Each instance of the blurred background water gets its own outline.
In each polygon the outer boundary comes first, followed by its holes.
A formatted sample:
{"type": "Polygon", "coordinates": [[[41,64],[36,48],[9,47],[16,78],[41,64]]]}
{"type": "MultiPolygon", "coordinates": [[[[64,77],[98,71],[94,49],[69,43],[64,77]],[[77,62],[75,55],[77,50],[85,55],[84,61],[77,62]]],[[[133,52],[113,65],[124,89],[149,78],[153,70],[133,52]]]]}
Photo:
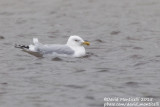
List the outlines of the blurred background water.
{"type": "Polygon", "coordinates": [[[0,82],[0,107],[103,107],[104,101],[103,102],[104,97],[145,97],[154,98],[154,101],[160,101],[160,52],[160,0],[80,0],[1,0],[0,3],[0,82]],[[32,37],[37,37],[43,43],[53,43],[65,44],[69,36],[74,34],[79,35],[84,39],[91,42],[91,46],[86,47],[87,52],[87,56],[82,58],[39,58],[22,51],[14,48],[14,43],[23,44],[32,44],[32,37]]]}

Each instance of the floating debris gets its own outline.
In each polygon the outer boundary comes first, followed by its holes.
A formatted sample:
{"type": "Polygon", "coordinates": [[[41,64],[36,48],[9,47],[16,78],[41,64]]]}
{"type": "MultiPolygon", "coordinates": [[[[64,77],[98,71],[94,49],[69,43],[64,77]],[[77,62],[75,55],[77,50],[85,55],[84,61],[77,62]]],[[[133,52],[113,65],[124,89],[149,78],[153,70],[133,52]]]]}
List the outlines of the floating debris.
{"type": "Polygon", "coordinates": [[[54,57],[56,58],[52,58],[52,61],[62,61],[62,59],[58,57],[54,57]]]}
{"type": "Polygon", "coordinates": [[[95,41],[101,43],[102,43],[105,42],[100,39],[96,39],[95,41]]]}
{"type": "Polygon", "coordinates": [[[2,82],[4,83],[0,83],[0,84],[7,85],[9,83],[6,82],[2,82]]]}
{"type": "Polygon", "coordinates": [[[0,39],[6,39],[2,36],[0,36],[0,39]]]}
{"type": "Polygon", "coordinates": [[[133,49],[140,50],[144,49],[141,47],[133,47],[133,49]]]}
{"type": "Polygon", "coordinates": [[[120,33],[120,31],[113,31],[109,34],[114,35],[116,35],[120,33]]]}

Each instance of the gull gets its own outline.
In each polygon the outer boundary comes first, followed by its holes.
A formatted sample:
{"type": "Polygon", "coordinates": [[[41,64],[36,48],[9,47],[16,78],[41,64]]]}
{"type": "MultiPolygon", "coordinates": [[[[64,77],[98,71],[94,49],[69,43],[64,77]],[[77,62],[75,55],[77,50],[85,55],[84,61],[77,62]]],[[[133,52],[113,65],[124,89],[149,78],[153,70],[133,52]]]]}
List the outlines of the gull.
{"type": "Polygon", "coordinates": [[[25,49],[32,52],[36,52],[42,55],[46,55],[61,56],[66,56],[77,57],[81,57],[86,55],[86,53],[85,49],[83,45],[90,45],[90,42],[86,41],[85,41],[80,37],[76,35],[72,35],[74,36],[70,36],[66,44],[43,44],[38,41],[38,38],[33,38],[33,44],[29,45],[25,46],[27,45],[15,45],[16,49],[17,48],[25,49]]]}

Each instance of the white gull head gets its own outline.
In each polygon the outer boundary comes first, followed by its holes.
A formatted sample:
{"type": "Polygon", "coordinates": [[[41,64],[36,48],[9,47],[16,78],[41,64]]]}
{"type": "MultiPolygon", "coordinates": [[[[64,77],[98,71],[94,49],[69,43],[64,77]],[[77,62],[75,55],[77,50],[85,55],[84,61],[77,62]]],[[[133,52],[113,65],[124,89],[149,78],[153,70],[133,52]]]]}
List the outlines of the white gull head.
{"type": "Polygon", "coordinates": [[[91,44],[87,41],[84,41],[81,37],[74,35],[72,36],[70,36],[67,42],[67,46],[68,46],[72,49],[74,50],[74,55],[72,56],[76,57],[80,57],[85,55],[86,54],[85,47],[84,49],[83,45],[89,45],[91,44]]]}

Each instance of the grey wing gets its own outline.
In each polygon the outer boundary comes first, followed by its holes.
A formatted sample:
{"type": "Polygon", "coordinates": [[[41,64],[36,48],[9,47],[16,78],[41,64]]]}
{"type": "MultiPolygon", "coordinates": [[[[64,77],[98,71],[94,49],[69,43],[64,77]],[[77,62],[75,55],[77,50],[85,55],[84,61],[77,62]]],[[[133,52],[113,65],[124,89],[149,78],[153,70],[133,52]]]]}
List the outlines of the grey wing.
{"type": "Polygon", "coordinates": [[[50,54],[54,53],[61,54],[71,55],[74,54],[74,51],[69,47],[65,45],[44,45],[42,46],[43,45],[37,47],[38,52],[39,52],[43,54],[50,54]]]}

